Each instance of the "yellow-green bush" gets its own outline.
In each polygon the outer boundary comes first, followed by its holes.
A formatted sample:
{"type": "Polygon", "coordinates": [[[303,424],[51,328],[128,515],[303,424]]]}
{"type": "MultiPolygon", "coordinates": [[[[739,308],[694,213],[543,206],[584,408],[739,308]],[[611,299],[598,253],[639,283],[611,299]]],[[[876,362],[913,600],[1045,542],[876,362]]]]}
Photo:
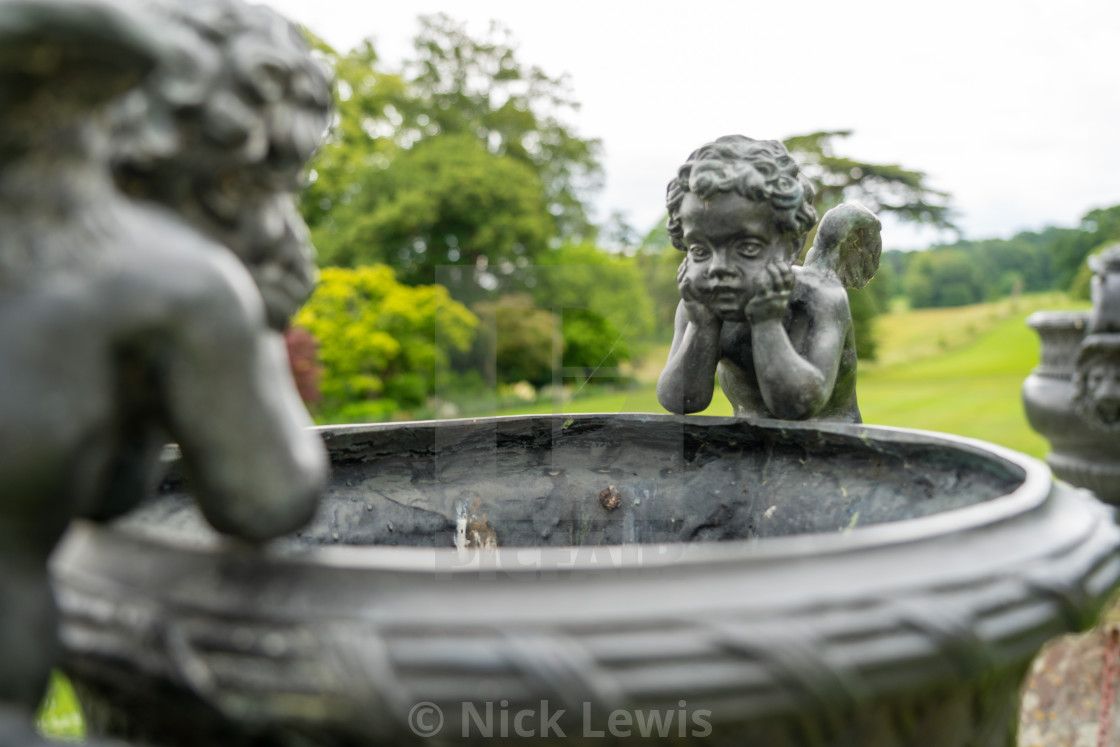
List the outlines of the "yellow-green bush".
{"type": "Polygon", "coordinates": [[[437,387],[437,378],[450,376],[448,358],[451,350],[467,350],[473,338],[479,320],[465,307],[451,298],[443,286],[404,286],[397,281],[392,269],[381,264],[354,268],[325,268],[315,293],[293,319],[293,325],[308,329],[318,341],[318,359],[323,369],[320,384],[322,410],[329,411],[365,402],[381,401],[373,408],[382,413],[421,406],[437,387]]]}

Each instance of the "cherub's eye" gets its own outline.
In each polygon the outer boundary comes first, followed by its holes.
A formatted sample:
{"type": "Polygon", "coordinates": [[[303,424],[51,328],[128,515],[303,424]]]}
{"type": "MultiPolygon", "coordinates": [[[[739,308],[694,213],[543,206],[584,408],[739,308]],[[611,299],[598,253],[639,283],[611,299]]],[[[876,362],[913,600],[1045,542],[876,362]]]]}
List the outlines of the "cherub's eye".
{"type": "Polygon", "coordinates": [[[739,254],[744,257],[752,258],[758,255],[762,251],[763,247],[761,242],[750,240],[738,242],[735,246],[735,251],[739,254]]]}
{"type": "Polygon", "coordinates": [[[709,249],[701,245],[691,245],[688,252],[690,258],[697,261],[703,261],[709,258],[711,253],[709,249]]]}

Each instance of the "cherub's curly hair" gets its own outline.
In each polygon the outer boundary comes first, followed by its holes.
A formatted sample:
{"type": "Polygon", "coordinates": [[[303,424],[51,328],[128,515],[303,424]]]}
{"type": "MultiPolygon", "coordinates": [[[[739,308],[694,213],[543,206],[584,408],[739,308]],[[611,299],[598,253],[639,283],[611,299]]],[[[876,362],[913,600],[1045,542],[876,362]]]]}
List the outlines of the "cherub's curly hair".
{"type": "Polygon", "coordinates": [[[329,122],[331,98],[330,71],[312,54],[297,27],[269,9],[239,0],[159,0],[148,5],[171,50],[142,87],[126,96],[113,110],[113,168],[118,186],[129,196],[164,204],[206,235],[227,247],[244,263],[262,292],[270,325],[280,330],[314,286],[315,269],[309,235],[295,203],[305,164],[313,154],[329,122]]]}
{"type": "Polygon", "coordinates": [[[167,41],[175,51],[142,90],[134,93],[118,107],[115,118],[115,166],[121,185],[133,193],[160,189],[160,175],[182,176],[182,171],[224,173],[249,168],[258,178],[274,178],[278,186],[292,181],[315,150],[328,123],[331,98],[330,76],[324,64],[311,54],[297,27],[269,9],[236,0],[164,0],[149,5],[150,11],[162,17],[167,41]]]}
{"type": "Polygon", "coordinates": [[[686,251],[680,219],[680,208],[686,194],[692,191],[705,199],[719,192],[735,192],[750,200],[769,201],[774,211],[776,223],[781,232],[797,240],[802,239],[818,220],[812,204],[815,191],[808,179],[800,173],[796,163],[782,143],[771,140],[762,141],[739,135],[732,135],[720,138],[694,151],[667,187],[666,203],[669,211],[668,232],[674,246],[681,251],[686,251]]]}

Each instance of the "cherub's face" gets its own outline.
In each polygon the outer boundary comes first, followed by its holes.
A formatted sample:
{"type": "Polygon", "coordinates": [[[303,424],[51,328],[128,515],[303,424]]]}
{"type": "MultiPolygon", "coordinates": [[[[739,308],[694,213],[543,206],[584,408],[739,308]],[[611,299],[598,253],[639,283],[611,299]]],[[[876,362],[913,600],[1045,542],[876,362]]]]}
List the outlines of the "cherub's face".
{"type": "Polygon", "coordinates": [[[773,210],[769,203],[750,200],[734,192],[721,192],[707,200],[692,193],[686,194],[679,210],[684,241],[687,248],[687,265],[684,275],[701,301],[726,321],[744,321],[743,310],[746,303],[758,290],[760,278],[769,263],[789,264],[792,253],[791,241],[777,227],[773,210]]]}
{"type": "Polygon", "coordinates": [[[1120,364],[1108,361],[1100,361],[1091,366],[1085,374],[1085,386],[1084,401],[1081,405],[1085,414],[1099,425],[1110,430],[1120,427],[1120,364]]]}

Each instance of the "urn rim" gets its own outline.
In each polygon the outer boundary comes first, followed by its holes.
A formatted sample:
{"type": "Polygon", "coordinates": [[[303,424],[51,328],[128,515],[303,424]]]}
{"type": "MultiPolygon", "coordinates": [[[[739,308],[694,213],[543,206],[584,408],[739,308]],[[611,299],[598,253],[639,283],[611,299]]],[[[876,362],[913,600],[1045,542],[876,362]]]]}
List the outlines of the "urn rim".
{"type": "MultiPolygon", "coordinates": [[[[1009,493],[977,503],[924,516],[856,527],[840,533],[816,533],[711,542],[665,543],[642,545],[602,545],[623,561],[610,569],[715,566],[779,561],[863,552],[904,544],[925,544],[950,535],[980,531],[1039,509],[1047,502],[1054,486],[1050,468],[1039,460],[994,444],[951,434],[888,426],[836,423],[803,424],[787,421],[708,416],[687,416],[641,413],[594,413],[561,415],[527,415],[315,427],[329,445],[372,432],[405,428],[432,428],[555,420],[575,422],[606,418],[616,421],[671,422],[703,426],[739,426],[786,433],[818,433],[888,445],[943,447],[979,457],[1014,474],[1019,485],[1009,493]],[[646,548],[647,552],[626,552],[636,547],[646,548]]],[[[456,548],[367,545],[325,545],[297,552],[265,550],[263,558],[288,566],[312,566],[417,573],[431,572],[433,557],[456,555],[456,548]]],[[[74,533],[111,532],[139,547],[162,548],[188,553],[238,553],[239,547],[229,539],[215,536],[204,541],[183,541],[167,536],[153,537],[114,527],[99,527],[79,521],[74,533]]],[[[494,554],[500,566],[503,559],[532,553],[544,563],[561,560],[571,547],[501,547],[486,552],[494,554]]],[[[477,573],[479,564],[462,563],[440,569],[455,574],[477,573]]],[[[520,574],[518,563],[507,563],[502,573],[520,574]]],[[[538,574],[538,567],[525,567],[523,574],[538,574]]]]}

